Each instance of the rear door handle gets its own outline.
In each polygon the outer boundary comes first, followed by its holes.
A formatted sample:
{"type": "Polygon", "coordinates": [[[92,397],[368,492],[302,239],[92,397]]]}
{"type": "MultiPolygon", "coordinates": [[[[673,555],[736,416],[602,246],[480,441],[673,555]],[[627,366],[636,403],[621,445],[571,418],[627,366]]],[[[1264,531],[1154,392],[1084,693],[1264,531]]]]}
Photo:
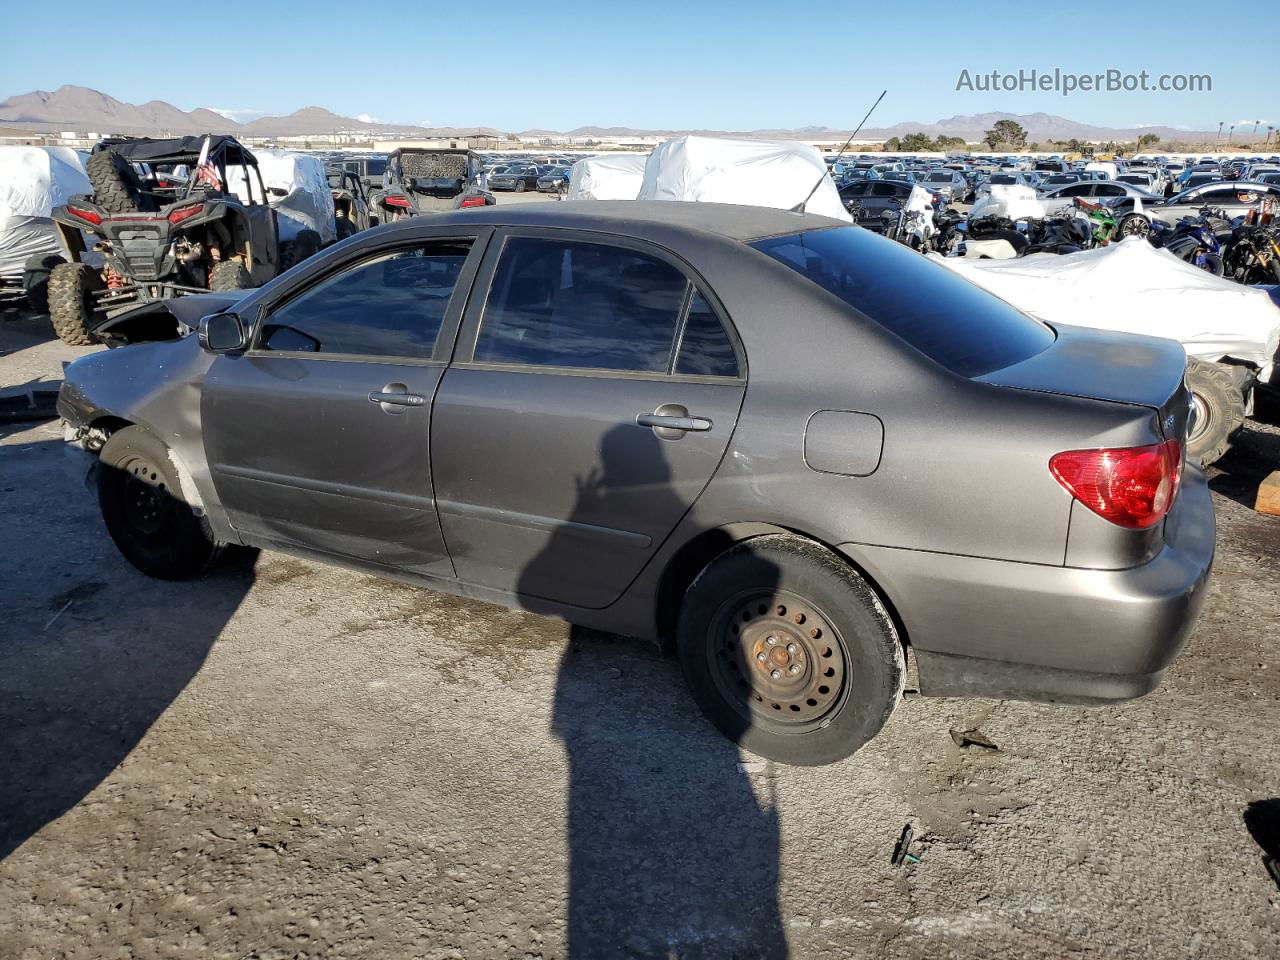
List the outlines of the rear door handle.
{"type": "Polygon", "coordinates": [[[709,419],[690,415],[686,408],[677,404],[662,404],[653,413],[637,415],[636,422],[639,426],[652,428],[656,436],[662,439],[678,440],[688,432],[704,432],[712,429],[714,423],[709,419]]]}
{"type": "Polygon", "coordinates": [[[369,401],[379,404],[381,411],[390,414],[399,414],[406,412],[404,408],[423,407],[427,399],[422,395],[408,392],[406,384],[393,382],[387,384],[379,391],[373,391],[368,394],[369,401]]]}
{"type": "Polygon", "coordinates": [[[699,432],[712,430],[713,421],[701,417],[646,414],[637,417],[637,423],[641,426],[669,429],[681,431],[695,431],[699,432]]]}

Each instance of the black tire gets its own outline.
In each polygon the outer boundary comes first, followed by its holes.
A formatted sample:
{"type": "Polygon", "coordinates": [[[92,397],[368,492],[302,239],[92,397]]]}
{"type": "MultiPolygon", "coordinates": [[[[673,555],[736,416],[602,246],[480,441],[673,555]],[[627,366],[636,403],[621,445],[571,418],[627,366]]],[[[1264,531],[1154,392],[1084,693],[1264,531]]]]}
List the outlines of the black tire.
{"type": "Polygon", "coordinates": [[[850,756],[879,732],[897,705],[905,677],[905,656],[892,619],[870,586],[850,566],[822,546],[793,536],[771,535],[748,540],[721,554],[698,575],[685,594],[679,614],[677,645],[684,676],[703,714],[725,735],[752,753],[787,764],[817,766],[850,756]]]}
{"type": "Polygon", "coordinates": [[[318,232],[311,230],[305,229],[299,231],[292,241],[281,244],[280,257],[280,273],[283,273],[317,253],[322,248],[322,242],[318,232]]]}
{"type": "Polygon", "coordinates": [[[249,272],[241,262],[236,260],[230,260],[216,263],[209,273],[209,290],[214,291],[231,291],[251,288],[253,284],[252,278],[249,272]]]}
{"type": "Polygon", "coordinates": [[[52,326],[58,338],[69,345],[88,345],[95,342],[89,331],[99,317],[93,306],[94,300],[92,293],[104,287],[100,273],[85,263],[60,263],[53,268],[49,275],[48,288],[49,314],[52,326]]]}
{"type": "Polygon", "coordinates": [[[86,164],[86,172],[94,191],[94,202],[109,212],[114,213],[130,212],[146,210],[151,206],[139,192],[136,176],[128,162],[109,149],[92,154],[86,164]]]}
{"type": "Polygon", "coordinates": [[[345,217],[340,217],[336,219],[336,229],[337,239],[340,241],[354,235],[359,232],[357,227],[354,222],[345,217]]]}
{"type": "Polygon", "coordinates": [[[1189,426],[1186,455],[1188,460],[1203,465],[1208,465],[1220,459],[1230,449],[1233,438],[1243,425],[1245,418],[1245,399],[1239,380],[1228,365],[1189,357],[1187,366],[1186,383],[1193,400],[1193,420],[1189,426]]]}
{"type": "Polygon", "coordinates": [[[59,254],[36,254],[29,258],[24,265],[22,284],[29,309],[36,313],[45,314],[49,313],[49,298],[48,285],[50,274],[55,267],[66,262],[59,254]]]}
{"type": "Polygon", "coordinates": [[[102,449],[97,474],[99,504],[108,533],[124,557],[145,575],[166,580],[185,580],[200,576],[215,560],[220,549],[211,536],[205,518],[198,516],[182,498],[180,480],[166,445],[140,427],[132,426],[113,433],[102,449]]]}
{"type": "Polygon", "coordinates": [[[527,188],[526,182],[522,179],[518,179],[516,183],[514,188],[515,192],[525,192],[527,188]]]}
{"type": "Polygon", "coordinates": [[[1141,214],[1129,214],[1121,219],[1117,228],[1117,235],[1123,238],[1131,236],[1146,237],[1150,235],[1151,227],[1149,220],[1141,214]]]}
{"type": "Polygon", "coordinates": [[[1213,254],[1206,253],[1201,268],[1215,276],[1222,277],[1225,271],[1224,265],[1220,256],[1213,254]]]}

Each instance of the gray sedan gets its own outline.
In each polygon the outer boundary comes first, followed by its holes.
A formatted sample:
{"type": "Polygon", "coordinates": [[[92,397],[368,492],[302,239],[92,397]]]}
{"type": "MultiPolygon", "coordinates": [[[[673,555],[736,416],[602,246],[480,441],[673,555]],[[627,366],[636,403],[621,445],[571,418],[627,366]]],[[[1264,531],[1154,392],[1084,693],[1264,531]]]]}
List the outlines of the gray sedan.
{"type": "MultiPolygon", "coordinates": [[[[1222,210],[1228,220],[1246,214],[1250,210],[1258,207],[1264,199],[1271,198],[1272,202],[1280,204],[1280,184],[1225,180],[1217,180],[1182,191],[1169,198],[1150,204],[1144,198],[1143,213],[1148,220],[1156,219],[1173,226],[1182,218],[1194,214],[1201,208],[1206,206],[1222,210]]],[[[1126,203],[1122,202],[1117,206],[1124,207],[1126,203]]]]}
{"type": "Polygon", "coordinates": [[[177,580],[201,575],[227,545],[287,550],[434,588],[566,618],[580,625],[653,639],[678,655],[695,699],[713,723],[747,750],[788,763],[822,764],[847,756],[881,730],[902,693],[908,655],[915,660],[922,694],[1106,703],[1154,689],[1196,621],[1213,555],[1214,519],[1204,474],[1182,458],[1190,411],[1182,348],[1175,342],[1040,323],[905,247],[836,220],[743,206],[665,202],[599,202],[484,208],[384,226],[332,247],[243,298],[187,297],[105,323],[97,334],[121,347],[81,358],[67,369],[58,407],[72,437],[96,456],[96,487],[106,528],[124,556],[147,575],[177,580]]]}

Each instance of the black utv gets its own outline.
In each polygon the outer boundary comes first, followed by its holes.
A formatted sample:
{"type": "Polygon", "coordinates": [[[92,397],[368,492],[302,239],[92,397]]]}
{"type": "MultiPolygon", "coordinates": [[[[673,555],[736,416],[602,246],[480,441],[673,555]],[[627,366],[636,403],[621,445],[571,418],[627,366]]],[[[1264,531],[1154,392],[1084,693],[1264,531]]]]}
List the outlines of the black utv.
{"type": "Polygon", "coordinates": [[[471,150],[457,149],[401,148],[388,155],[382,189],[370,192],[370,202],[374,217],[380,222],[391,222],[424,212],[446,211],[495,204],[496,198],[484,189],[479,157],[471,150]]]}
{"type": "Polygon", "coordinates": [[[320,249],[321,237],[306,229],[288,246],[280,243],[276,216],[252,153],[229,135],[169,139],[141,139],[99,143],[86,165],[94,196],[76,196],[52,212],[67,262],[53,267],[48,286],[50,316],[56,333],[65,343],[92,343],[90,331],[99,320],[143,304],[188,294],[256,287],[320,249]],[[86,250],[85,233],[95,238],[86,250]]]}

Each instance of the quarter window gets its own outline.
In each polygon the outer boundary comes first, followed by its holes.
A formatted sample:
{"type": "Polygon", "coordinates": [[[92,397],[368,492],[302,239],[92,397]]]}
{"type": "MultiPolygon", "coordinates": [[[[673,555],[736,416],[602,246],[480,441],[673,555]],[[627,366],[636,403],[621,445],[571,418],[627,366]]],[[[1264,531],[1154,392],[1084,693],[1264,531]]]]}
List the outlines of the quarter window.
{"type": "Polygon", "coordinates": [[[676,327],[688,282],[681,272],[665,262],[628,249],[592,243],[516,237],[507,241],[497,267],[476,342],[474,361],[481,362],[660,373],[668,370],[676,327]]]}
{"type": "Polygon", "coordinates": [[[711,309],[700,293],[695,293],[691,301],[680,343],[675,370],[675,374],[692,375],[734,377],[738,376],[738,364],[732,343],[718,317],[711,309]]]}
{"type": "Polygon", "coordinates": [[[448,305],[471,243],[451,241],[382,255],[325,278],[271,314],[263,328],[258,348],[266,350],[421,359],[430,359],[448,305]]]}

